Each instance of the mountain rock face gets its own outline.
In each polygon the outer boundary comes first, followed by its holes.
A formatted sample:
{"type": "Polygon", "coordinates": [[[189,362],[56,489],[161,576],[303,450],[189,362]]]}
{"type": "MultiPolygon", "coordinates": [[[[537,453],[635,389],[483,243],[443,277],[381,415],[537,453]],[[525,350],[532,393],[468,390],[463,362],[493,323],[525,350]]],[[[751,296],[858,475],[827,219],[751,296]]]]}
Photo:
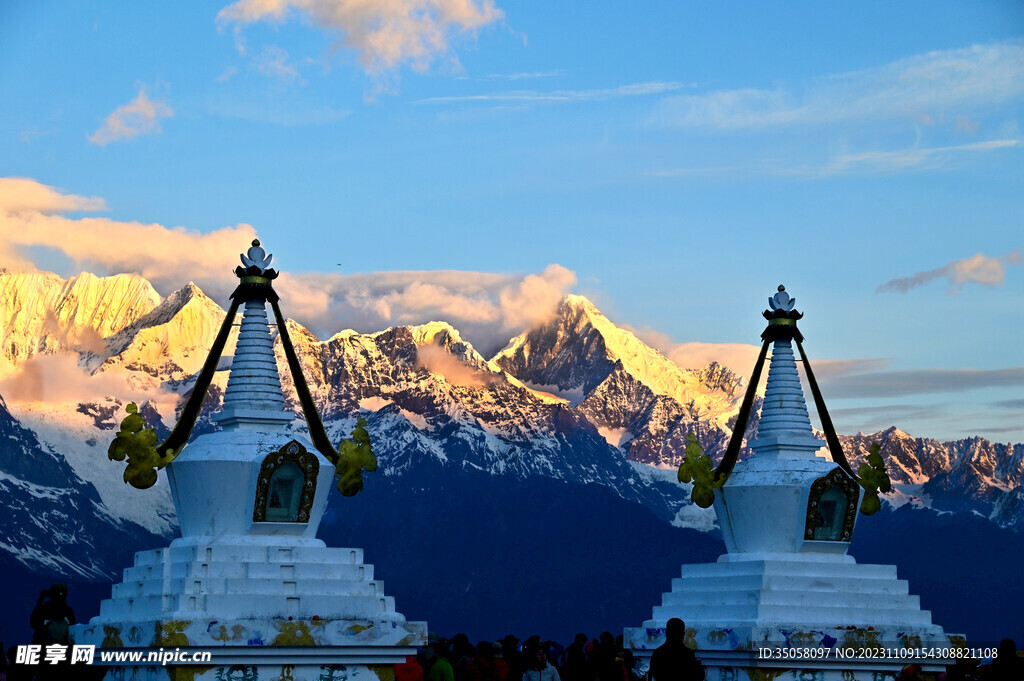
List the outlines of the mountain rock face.
{"type": "MultiPolygon", "coordinates": [[[[338,544],[352,531],[369,542],[379,519],[399,527],[410,519],[429,538],[439,522],[446,540],[466,542],[453,525],[468,514],[481,513],[469,526],[494,529],[496,541],[517,543],[537,530],[545,508],[560,508],[553,521],[586,532],[638,533],[681,538],[698,561],[717,551],[714,512],[693,507],[675,474],[691,431],[714,458],[724,453],[745,387],[735,373],[715,362],[700,370],[683,370],[627,330],[615,326],[584,297],[567,296],[547,323],[524,332],[488,360],[446,322],[392,327],[369,335],[346,329],[323,341],[295,321],[286,321],[307,381],[334,443],[349,435],[359,414],[367,418],[379,465],[366,490],[379,481],[396,499],[378,518],[368,506],[360,517],[345,515],[349,500],[333,497],[324,530],[338,544]],[[463,498],[475,490],[486,497],[486,503],[463,498]],[[614,518],[592,505],[615,506],[614,518]]],[[[21,395],[0,405],[0,490],[10,501],[12,524],[0,527],[0,566],[87,579],[109,579],[130,562],[130,551],[166,544],[177,528],[165,475],[145,493],[123,485],[123,467],[107,460],[106,450],[131,400],[137,402],[144,417],[164,437],[173,426],[225,316],[224,310],[191,283],[163,299],[137,274],[100,278],[85,274],[65,281],[55,275],[2,273],[0,279],[0,318],[4,342],[0,374],[16,380],[34,361],[64,358],[61,393],[34,400],[21,395]]],[[[943,443],[890,430],[840,438],[855,468],[877,440],[895,485],[888,504],[918,519],[936,517],[928,508],[986,522],[997,533],[1024,529],[1024,445],[995,444],[979,438],[943,443]]],[[[459,554],[463,563],[446,566],[455,581],[491,583],[509,576],[468,548],[447,555],[425,545],[418,548],[437,562],[459,554]]],[[[193,434],[216,429],[209,417],[220,406],[234,345],[231,337],[193,434]]],[[[636,560],[681,559],[663,547],[642,547],[623,540],[635,554],[600,558],[609,571],[627,574],[636,560]]],[[[586,550],[549,528],[543,545],[553,561],[581,565],[575,552],[586,550]]],[[[275,340],[286,402],[296,413],[295,431],[305,429],[280,343],[275,340]]],[[[500,607],[477,589],[480,612],[500,607]]],[[[520,555],[508,555],[502,565],[524,565],[520,555]]],[[[756,409],[745,436],[756,435],[756,409]]],[[[623,581],[623,593],[642,593],[623,581]]],[[[623,613],[596,613],[613,621],[623,613]]],[[[584,605],[559,601],[566,610],[584,605]]]]}
{"type": "Polygon", "coordinates": [[[694,432],[708,453],[721,453],[728,441],[727,422],[737,412],[742,395],[742,381],[733,372],[715,363],[698,371],[683,369],[625,329],[615,326],[584,297],[569,295],[562,300],[552,321],[517,336],[492,361],[530,386],[562,396],[596,424],[609,443],[624,452],[632,461],[665,467],[679,467],[688,433],[694,432]]]}
{"type": "Polygon", "coordinates": [[[20,363],[38,354],[51,354],[68,350],[90,350],[102,345],[102,340],[129,325],[153,309],[160,301],[160,297],[147,280],[136,274],[121,274],[101,278],[87,272],[66,280],[49,273],[16,273],[0,272],[0,348],[0,377],[10,374],[20,363]]]}
{"type": "Polygon", "coordinates": [[[80,579],[102,579],[117,573],[130,553],[111,549],[116,547],[137,546],[140,542],[154,540],[153,536],[135,523],[113,517],[103,505],[95,487],[81,479],[62,456],[41,442],[32,431],[25,429],[13,416],[0,398],[0,495],[3,499],[4,521],[0,527],[0,549],[34,571],[54,573],[80,579]]]}
{"type": "Polygon", "coordinates": [[[1021,505],[1024,475],[1024,444],[998,444],[978,437],[945,443],[925,438],[915,438],[894,427],[875,434],[839,437],[854,468],[865,458],[873,442],[878,442],[889,474],[897,490],[889,499],[896,504],[903,500],[939,511],[966,512],[982,516],[1002,527],[1024,528],[1021,505]]]}
{"type": "MultiPolygon", "coordinates": [[[[360,409],[367,414],[381,470],[388,474],[405,474],[437,464],[519,478],[538,476],[580,484],[599,484],[614,488],[622,498],[644,504],[665,520],[673,517],[684,499],[680,489],[652,487],[604,439],[585,415],[562,402],[536,393],[477,353],[450,325],[443,323],[391,328],[371,335],[347,331],[321,342],[299,325],[289,321],[289,328],[314,398],[322,407],[325,423],[337,440],[347,436],[360,409]]],[[[295,392],[279,348],[279,367],[287,395],[295,392]]]]}

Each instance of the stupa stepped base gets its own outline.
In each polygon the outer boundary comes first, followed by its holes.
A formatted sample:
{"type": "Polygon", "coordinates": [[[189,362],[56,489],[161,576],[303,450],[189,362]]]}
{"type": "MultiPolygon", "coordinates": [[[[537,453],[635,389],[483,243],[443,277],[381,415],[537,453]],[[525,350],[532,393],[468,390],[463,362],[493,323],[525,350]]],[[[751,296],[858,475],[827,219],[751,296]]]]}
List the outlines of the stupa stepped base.
{"type": "Polygon", "coordinates": [[[652,618],[639,627],[624,630],[625,643],[643,660],[665,641],[665,626],[669,618],[678,617],[686,622],[686,641],[708,669],[708,681],[764,681],[768,678],[797,681],[876,681],[876,673],[895,673],[912,660],[929,669],[943,669],[943,659],[928,658],[929,652],[948,650],[952,645],[941,627],[932,623],[930,611],[921,610],[918,596],[910,595],[907,581],[897,579],[895,566],[857,564],[851,556],[832,554],[726,554],[717,563],[683,565],[681,577],[672,580],[671,592],[663,594],[661,605],[653,607],[652,618]]]}
{"type": "Polygon", "coordinates": [[[176,666],[174,661],[146,663],[144,659],[113,661],[106,679],[113,681],[263,679],[376,681],[393,678],[393,667],[426,643],[427,624],[407,621],[395,608],[395,600],[383,593],[383,583],[373,579],[373,566],[364,564],[362,549],[326,547],[320,540],[289,537],[222,537],[211,541],[177,539],[168,548],[137,552],[133,566],[124,570],[123,581],[112,588],[112,598],[101,602],[100,614],[85,625],[74,626],[71,633],[77,644],[96,645],[96,665],[102,653],[185,654],[208,650],[213,655],[208,666],[176,666]]]}
{"type": "Polygon", "coordinates": [[[275,617],[404,621],[404,617],[395,611],[394,598],[384,595],[383,582],[373,579],[373,566],[364,564],[362,549],[328,548],[316,539],[299,546],[270,542],[255,543],[246,538],[234,543],[222,540],[207,544],[176,541],[168,548],[137,552],[133,566],[124,570],[123,581],[113,586],[111,599],[104,600],[93,623],[170,619],[195,619],[211,613],[222,619],[245,619],[275,617]]]}
{"type": "Polygon", "coordinates": [[[850,556],[821,557],[789,554],[784,557],[750,554],[746,561],[736,554],[730,554],[727,560],[709,564],[683,565],[681,577],[673,580],[671,592],[663,594],[662,604],[653,608],[652,618],[644,623],[644,628],[657,628],[673,617],[679,617],[692,626],[704,628],[773,626],[799,622],[803,627],[905,627],[942,637],[942,628],[932,624],[930,611],[920,609],[919,596],[909,594],[907,581],[897,579],[895,565],[858,565],[850,556]]]}

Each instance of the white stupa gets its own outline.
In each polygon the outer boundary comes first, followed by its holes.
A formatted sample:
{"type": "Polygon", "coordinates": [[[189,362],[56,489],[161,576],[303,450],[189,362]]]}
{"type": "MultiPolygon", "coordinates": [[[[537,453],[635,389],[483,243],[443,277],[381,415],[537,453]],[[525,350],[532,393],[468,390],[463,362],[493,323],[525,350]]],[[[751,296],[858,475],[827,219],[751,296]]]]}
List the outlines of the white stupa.
{"type": "MultiPolygon", "coordinates": [[[[335,481],[334,465],[307,439],[286,431],[294,416],[286,411],[266,313],[267,298],[277,305],[270,283],[277,273],[268,268],[270,260],[256,241],[243,260],[233,311],[244,301],[244,314],[221,413],[215,415],[223,430],[198,436],[166,467],[182,536],[165,548],[139,552],[108,600],[102,602],[99,615],[73,632],[76,642],[118,649],[213,650],[213,667],[200,670],[195,679],[246,678],[303,680],[343,678],[376,680],[426,642],[426,623],[406,621],[364,560],[361,548],[330,548],[315,536],[335,481]]],[[[109,679],[168,679],[168,672],[159,666],[137,665],[112,671],[109,679]]],[[[230,311],[223,331],[225,338],[234,314],[230,311]]]]}
{"type": "MultiPolygon", "coordinates": [[[[896,566],[859,564],[848,554],[862,489],[849,472],[816,452],[826,444],[813,433],[794,355],[793,342],[803,340],[796,328],[795,301],[782,288],[770,299],[769,326],[762,338],[773,349],[757,437],[748,444],[755,455],[737,464],[715,497],[714,507],[727,550],[714,564],[683,564],[681,573],[641,627],[625,629],[624,640],[641,658],[663,643],[666,621],[677,616],[686,623],[687,643],[709,669],[708,679],[776,679],[781,673],[792,679],[874,679],[873,673],[890,673],[931,650],[950,648],[950,640],[897,575],[896,566]]],[[[764,349],[748,390],[752,399],[764,354],[764,349]]],[[[736,426],[741,438],[746,421],[742,411],[736,426]]],[[[915,660],[933,668],[942,661],[924,658],[915,660]]]]}

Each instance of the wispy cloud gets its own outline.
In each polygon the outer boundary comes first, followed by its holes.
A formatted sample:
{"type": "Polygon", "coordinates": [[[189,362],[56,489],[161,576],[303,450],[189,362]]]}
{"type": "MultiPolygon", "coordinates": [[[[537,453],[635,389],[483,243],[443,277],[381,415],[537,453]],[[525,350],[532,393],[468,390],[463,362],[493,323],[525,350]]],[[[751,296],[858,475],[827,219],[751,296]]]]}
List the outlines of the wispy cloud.
{"type": "Polygon", "coordinates": [[[855,359],[831,360],[819,360],[810,362],[816,378],[820,380],[830,380],[849,375],[881,370],[889,365],[889,360],[880,358],[859,358],[855,359]]]}
{"type": "Polygon", "coordinates": [[[102,146],[114,141],[130,139],[141,135],[161,132],[160,119],[173,116],[173,111],[165,102],[150,100],[144,88],[140,88],[137,97],[129,103],[119,107],[107,117],[102,126],[88,138],[91,143],[102,146]]]}
{"type": "Polygon", "coordinates": [[[913,288],[924,285],[938,279],[946,279],[949,285],[948,293],[956,294],[967,282],[992,287],[998,287],[1004,282],[1007,266],[1020,265],[1024,260],[1024,250],[1018,249],[1002,256],[993,257],[977,254],[968,258],[953,261],[941,267],[932,270],[916,273],[908,277],[895,278],[884,283],[877,288],[875,292],[906,292],[913,288]]]}
{"type": "Polygon", "coordinates": [[[387,0],[376,2],[361,0],[238,0],[220,11],[217,16],[218,24],[238,27],[262,21],[280,23],[297,14],[315,26],[340,35],[337,46],[356,51],[364,71],[377,75],[405,66],[424,72],[437,58],[451,54],[451,40],[454,35],[469,33],[503,18],[503,12],[495,6],[493,0],[387,0]]]}
{"type": "Polygon", "coordinates": [[[504,74],[489,74],[486,78],[494,80],[504,80],[513,81],[556,77],[565,75],[566,71],[560,68],[555,70],[540,72],[523,72],[504,74]]]}
{"type": "Polygon", "coordinates": [[[974,369],[931,369],[883,371],[844,375],[841,380],[823,380],[828,386],[828,395],[835,398],[890,397],[919,394],[954,393],[977,389],[1013,386],[1024,386],[1024,367],[1012,367],[1001,369],[988,370],[974,369]]]}
{"type": "Polygon", "coordinates": [[[928,406],[901,404],[884,404],[871,406],[838,408],[829,410],[830,415],[838,417],[869,416],[880,417],[892,426],[892,418],[897,415],[901,417],[910,415],[918,417],[927,415],[933,407],[928,406]]]}
{"type": "Polygon", "coordinates": [[[665,100],[653,118],[663,125],[729,130],[734,129],[826,124],[849,120],[916,119],[963,106],[976,107],[1001,103],[1024,96],[1024,42],[1013,42],[931,52],[896,61],[885,66],[829,76],[812,81],[801,92],[783,87],[771,89],[746,88],[672,97],[665,100]]]}
{"type": "Polygon", "coordinates": [[[228,66],[215,80],[219,83],[223,83],[228,81],[239,73],[238,67],[232,66],[228,66]]]}
{"type": "Polygon", "coordinates": [[[257,69],[262,75],[284,81],[292,81],[299,78],[299,73],[286,50],[274,45],[265,45],[259,55],[254,58],[254,63],[257,69]]]}
{"type": "Polygon", "coordinates": [[[871,151],[839,155],[827,166],[819,171],[809,170],[805,174],[824,176],[855,173],[879,173],[904,171],[912,169],[922,170],[935,169],[946,166],[955,156],[966,153],[975,154],[1021,146],[1021,141],[1012,139],[1003,139],[959,145],[925,148],[917,147],[892,151],[871,151]]]}
{"type": "Polygon", "coordinates": [[[913,147],[896,150],[875,150],[853,153],[839,153],[824,165],[784,166],[774,162],[751,163],[740,166],[719,166],[661,169],[648,172],[648,176],[658,178],[699,177],[776,176],[815,179],[822,179],[845,175],[875,175],[897,173],[932,171],[956,167],[956,161],[961,157],[1024,146],[1019,139],[1003,139],[957,145],[933,147],[913,147]]]}
{"type": "Polygon", "coordinates": [[[348,109],[338,109],[315,102],[302,101],[291,97],[283,97],[278,93],[257,93],[253,92],[244,100],[233,97],[220,97],[207,103],[207,111],[213,115],[261,123],[288,127],[328,125],[345,118],[353,113],[348,109]]]}
{"type": "Polygon", "coordinates": [[[527,103],[557,103],[610,100],[615,98],[653,95],[680,89],[684,84],[676,82],[653,81],[626,85],[606,89],[542,91],[530,90],[521,90],[474,95],[462,95],[424,98],[415,103],[428,104],[470,102],[527,103]]]}

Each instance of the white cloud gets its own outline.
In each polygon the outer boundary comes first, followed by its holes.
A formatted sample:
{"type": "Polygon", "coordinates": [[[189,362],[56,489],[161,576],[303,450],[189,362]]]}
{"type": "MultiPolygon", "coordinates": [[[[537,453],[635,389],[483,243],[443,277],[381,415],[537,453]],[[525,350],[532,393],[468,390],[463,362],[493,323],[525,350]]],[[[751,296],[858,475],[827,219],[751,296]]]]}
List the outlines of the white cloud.
{"type": "Polygon", "coordinates": [[[434,345],[422,345],[417,348],[417,360],[420,366],[427,368],[431,372],[443,375],[450,384],[466,387],[478,388],[490,385],[499,380],[497,376],[488,372],[480,370],[452,355],[444,349],[434,345]]]}
{"type": "MultiPolygon", "coordinates": [[[[283,311],[324,337],[347,327],[368,333],[393,325],[417,324],[439,319],[451,322],[486,355],[527,326],[545,321],[554,312],[559,300],[577,282],[574,272],[554,263],[539,273],[505,274],[465,271],[397,271],[350,275],[285,271],[275,285],[281,294],[283,311]]],[[[148,279],[163,296],[192,280],[216,301],[224,304],[238,282],[233,272],[238,256],[258,234],[251,225],[241,224],[204,233],[184,228],[97,218],[71,218],[58,212],[103,207],[103,201],[65,194],[49,186],[24,178],[0,178],[0,266],[15,270],[34,270],[34,264],[25,258],[29,248],[43,247],[63,254],[77,266],[102,275],[135,271],[148,279]]]]}
{"type": "Polygon", "coordinates": [[[514,285],[503,288],[499,294],[501,315],[506,329],[520,329],[534,327],[547,321],[554,312],[559,301],[577,281],[575,273],[559,264],[551,264],[540,274],[530,274],[514,285]]]}
{"type": "Polygon", "coordinates": [[[819,171],[810,171],[806,174],[822,176],[856,173],[871,173],[905,171],[910,169],[925,170],[940,168],[948,164],[953,157],[965,153],[980,153],[1020,146],[1020,140],[992,140],[983,142],[950,146],[923,148],[913,148],[891,151],[871,151],[838,155],[827,167],[819,171]]]}
{"type": "Polygon", "coordinates": [[[653,95],[676,90],[684,87],[683,83],[654,81],[624,85],[612,88],[587,90],[563,90],[546,92],[523,90],[474,95],[435,97],[418,100],[417,103],[424,104],[467,102],[559,103],[589,101],[601,101],[624,97],[653,95]]]}
{"type": "Polygon", "coordinates": [[[173,110],[164,102],[151,100],[146,93],[144,88],[140,88],[138,95],[133,101],[118,108],[107,117],[103,125],[88,138],[91,143],[102,146],[114,141],[128,139],[141,135],[161,132],[159,121],[162,118],[173,116],[173,110]]]}
{"type": "Polygon", "coordinates": [[[102,198],[78,196],[64,193],[60,190],[43,184],[29,178],[0,177],[0,213],[15,214],[50,214],[68,212],[106,210],[106,205],[102,198]]]}
{"type": "Polygon", "coordinates": [[[504,345],[508,338],[527,327],[544,322],[553,315],[559,301],[576,282],[576,274],[558,264],[551,264],[542,273],[521,275],[463,271],[396,271],[349,275],[314,273],[284,273],[276,286],[287,303],[288,314],[300,320],[312,320],[315,331],[322,335],[347,327],[366,332],[379,330],[388,326],[416,324],[437,320],[449,321],[485,355],[504,345]]]}
{"type": "Polygon", "coordinates": [[[899,60],[884,66],[814,79],[801,94],[784,88],[723,90],[696,95],[683,95],[666,99],[654,117],[658,123],[675,126],[732,129],[824,124],[850,120],[858,121],[903,118],[918,120],[959,107],[991,106],[1024,96],[1024,42],[1009,42],[927,53],[899,60]]]}
{"type": "Polygon", "coordinates": [[[283,22],[293,13],[300,15],[317,27],[341,34],[340,45],[357,52],[361,64],[368,73],[378,75],[407,65],[418,71],[426,70],[435,59],[449,54],[451,36],[472,31],[503,18],[503,12],[494,5],[493,0],[320,0],[239,0],[219,11],[217,18],[219,25],[233,24],[237,27],[261,21],[283,22]]]}
{"type": "Polygon", "coordinates": [[[542,72],[520,72],[505,74],[489,74],[486,78],[496,80],[507,80],[511,81],[533,79],[555,77],[565,75],[565,71],[561,69],[542,72]]]}
{"type": "Polygon", "coordinates": [[[166,294],[187,282],[193,272],[206,278],[196,280],[208,293],[226,297],[233,289],[236,254],[257,235],[253,226],[243,224],[203,233],[181,227],[169,228],[161,225],[118,221],[105,218],[72,218],[59,213],[64,211],[91,210],[105,207],[102,199],[63,194],[57,189],[27,178],[0,178],[0,265],[15,270],[32,270],[35,266],[24,258],[25,250],[31,247],[44,247],[62,253],[79,267],[97,270],[101,274],[137,272],[150,280],[161,293],[166,294]]]}
{"type": "Polygon", "coordinates": [[[1007,266],[1020,265],[1024,260],[1024,250],[1019,249],[995,258],[978,253],[968,258],[953,261],[941,267],[929,271],[919,272],[907,277],[896,278],[886,282],[877,288],[877,292],[906,292],[913,288],[926,284],[937,279],[946,279],[949,284],[948,293],[955,294],[966,284],[971,283],[992,287],[998,287],[1004,282],[1007,266]]]}
{"type": "Polygon", "coordinates": [[[5,398],[12,403],[50,402],[99,400],[109,396],[116,396],[121,399],[141,401],[166,399],[169,395],[162,390],[143,389],[131,385],[123,376],[103,372],[91,374],[78,364],[79,357],[76,351],[51,355],[36,355],[21,363],[15,373],[4,378],[0,387],[5,398]]]}

